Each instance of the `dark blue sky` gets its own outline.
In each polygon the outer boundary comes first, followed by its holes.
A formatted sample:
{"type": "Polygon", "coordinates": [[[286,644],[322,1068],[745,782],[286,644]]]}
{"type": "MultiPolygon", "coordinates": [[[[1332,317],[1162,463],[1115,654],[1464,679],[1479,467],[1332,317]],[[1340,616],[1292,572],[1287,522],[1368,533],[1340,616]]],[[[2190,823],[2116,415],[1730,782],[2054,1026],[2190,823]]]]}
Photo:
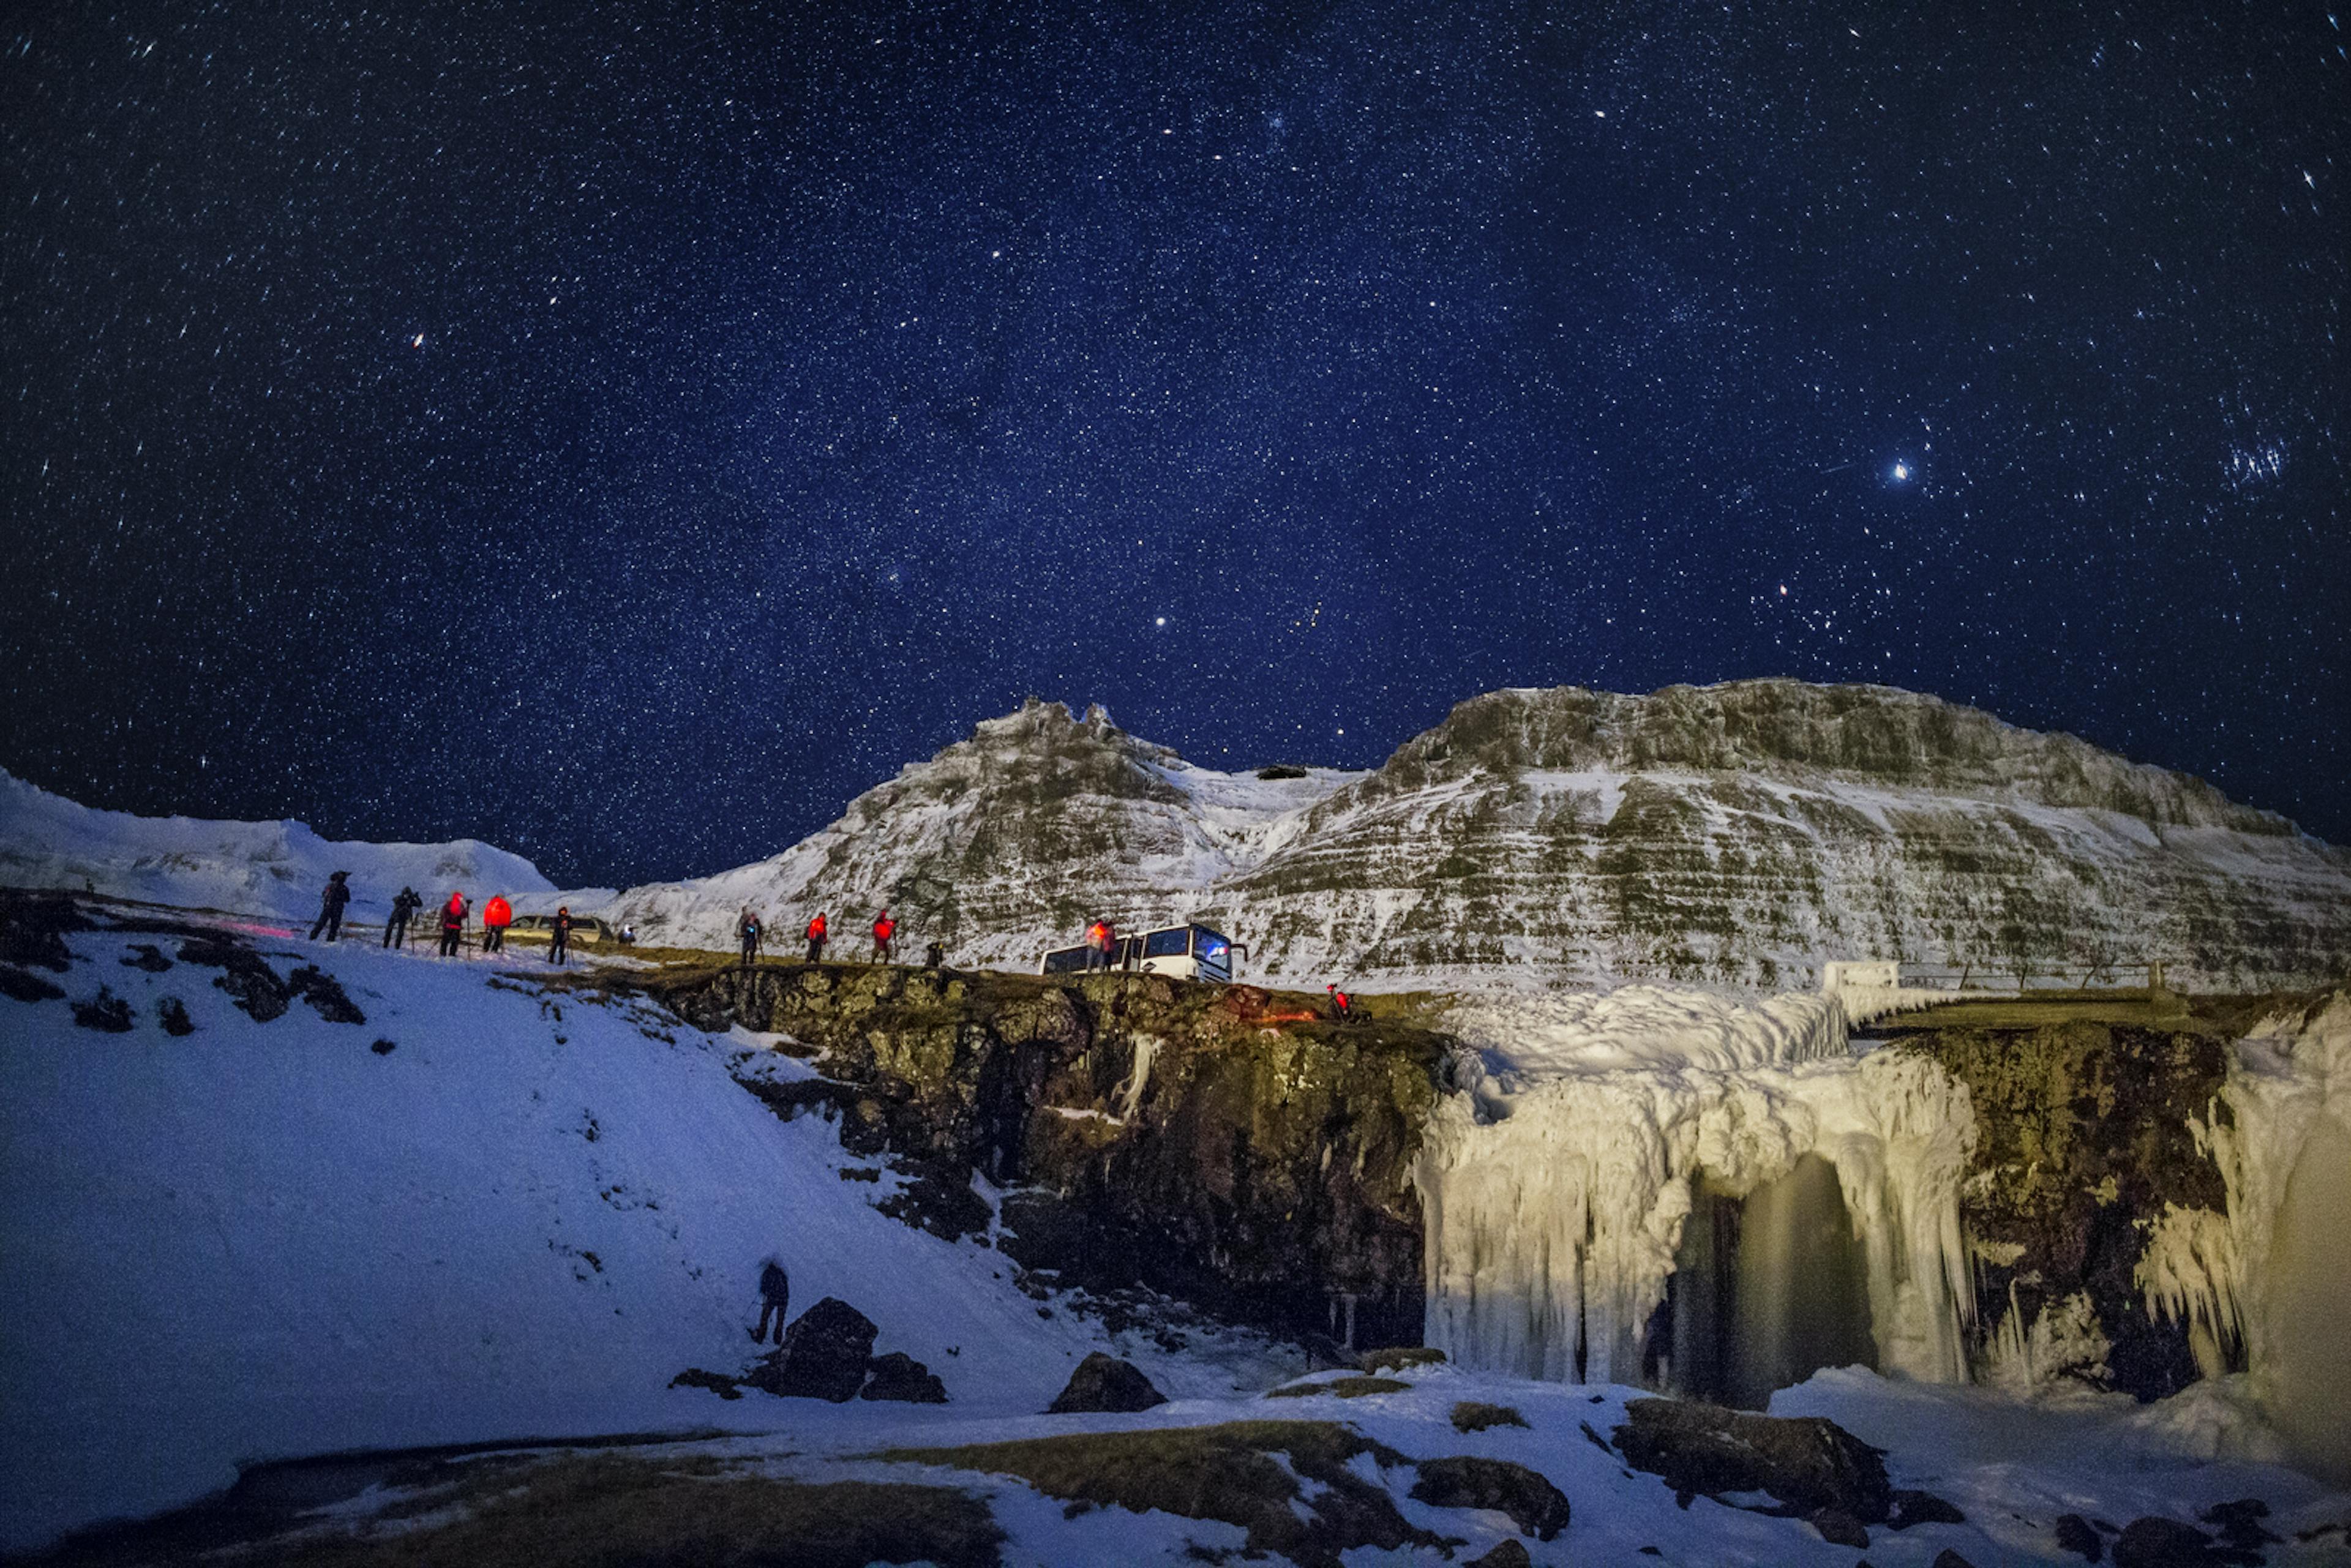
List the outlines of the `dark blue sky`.
{"type": "Polygon", "coordinates": [[[2338,841],[2351,840],[2345,361],[2351,110],[2346,36],[2323,5],[2225,5],[2137,21],[2107,8],[1598,5],[584,7],[81,6],[16,6],[0,42],[0,766],[95,805],[308,821],[337,836],[493,839],[570,883],[702,873],[771,852],[833,817],[850,796],[1030,694],[1107,704],[1123,726],[1209,764],[1374,763],[1460,698],[1505,684],[1647,688],[1771,673],[1902,684],[2195,772],[2338,841]]]}

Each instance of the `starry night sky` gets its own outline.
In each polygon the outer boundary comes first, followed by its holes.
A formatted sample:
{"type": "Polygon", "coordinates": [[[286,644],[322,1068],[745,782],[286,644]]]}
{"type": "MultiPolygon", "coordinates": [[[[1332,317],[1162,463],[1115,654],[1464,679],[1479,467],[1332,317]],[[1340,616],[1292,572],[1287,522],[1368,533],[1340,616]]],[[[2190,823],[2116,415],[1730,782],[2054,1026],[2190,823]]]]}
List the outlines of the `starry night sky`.
{"type": "Polygon", "coordinates": [[[1910,685],[2198,773],[2335,841],[2351,841],[2345,308],[2351,292],[2351,37],[2323,3],[2139,9],[1819,5],[585,6],[16,5],[0,38],[0,766],[95,806],[307,821],[333,836],[491,839],[570,884],[705,873],[770,853],[832,818],[850,797],[1030,695],[1106,704],[1121,725],[1208,765],[1374,764],[1460,699],[1504,685],[1657,685],[1773,674],[1910,685]]]}

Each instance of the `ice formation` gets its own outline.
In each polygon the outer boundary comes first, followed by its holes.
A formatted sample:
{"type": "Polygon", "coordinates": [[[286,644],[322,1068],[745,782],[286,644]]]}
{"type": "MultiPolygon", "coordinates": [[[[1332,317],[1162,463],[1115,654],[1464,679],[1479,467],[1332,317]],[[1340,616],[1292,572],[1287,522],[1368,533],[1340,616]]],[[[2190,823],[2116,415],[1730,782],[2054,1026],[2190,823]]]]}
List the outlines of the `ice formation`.
{"type": "Polygon", "coordinates": [[[1562,1381],[1640,1381],[1651,1316],[1664,1297],[1696,1181],[1736,1197],[1787,1176],[1808,1153],[1833,1166],[1865,1262],[1869,1324],[1882,1369],[1937,1382],[1965,1381],[1971,1280],[1958,1218],[1959,1186],[1976,1136],[1967,1090],[1929,1061],[1907,1052],[1850,1053],[1844,1007],[1834,998],[1786,994],[1756,1005],[1695,991],[1630,986],[1607,994],[1470,1002],[1450,1019],[1468,1045],[1452,1067],[1455,1089],[1433,1113],[1416,1175],[1424,1209],[1428,1342],[1468,1366],[1562,1381]]]}
{"type": "MultiPolygon", "coordinates": [[[[2228,1187],[2227,1247],[2189,1250],[2168,1241],[2158,1270],[2142,1265],[2141,1281],[2156,1310],[2208,1312],[2216,1326],[2241,1333],[2254,1391],[2302,1463],[2333,1479],[2351,1479],[2351,1335],[2342,1324],[2343,1302],[2351,1299],[2351,993],[2339,991],[2314,1007],[2270,1017],[2237,1045],[2222,1092],[2229,1114],[2216,1115],[2207,1135],[2228,1187]]],[[[2182,1228],[2167,1214],[2168,1230],[2182,1228]]]]}

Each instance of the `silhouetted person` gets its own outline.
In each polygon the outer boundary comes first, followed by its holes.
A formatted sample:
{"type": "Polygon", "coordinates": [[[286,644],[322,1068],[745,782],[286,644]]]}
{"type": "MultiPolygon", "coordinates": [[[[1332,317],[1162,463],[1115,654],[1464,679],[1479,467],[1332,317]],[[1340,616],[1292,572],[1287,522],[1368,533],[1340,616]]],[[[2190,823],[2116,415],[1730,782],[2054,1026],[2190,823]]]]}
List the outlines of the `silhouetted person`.
{"type": "Polygon", "coordinates": [[[559,906],[552,921],[549,958],[552,964],[562,965],[568,962],[568,942],[574,922],[566,906],[559,906]]]}
{"type": "Polygon", "coordinates": [[[311,940],[318,940],[323,929],[326,942],[332,943],[338,939],[343,911],[350,898],[347,872],[338,871],[332,873],[323,891],[320,911],[308,934],[311,940]]]}
{"type": "Polygon", "coordinates": [[[777,1260],[770,1258],[763,1261],[759,1280],[761,1312],[758,1328],[754,1333],[755,1343],[766,1340],[771,1313],[773,1317],[775,1343],[782,1345],[788,1312],[789,1287],[787,1272],[777,1260]]]}
{"type": "Polygon", "coordinates": [[[811,964],[820,962],[828,938],[827,915],[820,911],[807,925],[804,934],[807,943],[807,961],[811,964]]]}
{"type": "Polygon", "coordinates": [[[935,970],[944,967],[944,944],[935,939],[927,945],[925,950],[925,967],[935,970]]]}
{"type": "Polygon", "coordinates": [[[763,935],[763,927],[758,916],[746,905],[739,915],[737,931],[741,946],[742,965],[747,968],[754,965],[763,935]]]}
{"type": "Polygon", "coordinates": [[[383,942],[385,948],[403,948],[411,919],[424,901],[412,888],[405,886],[392,903],[391,918],[386,923],[383,942]]]}
{"type": "Polygon", "coordinates": [[[454,891],[441,912],[441,930],[440,956],[456,956],[461,946],[464,924],[470,906],[463,891],[454,891]]]}
{"type": "Polygon", "coordinates": [[[1352,999],[1348,993],[1340,990],[1333,982],[1325,984],[1331,998],[1333,1020],[1347,1021],[1352,1018],[1352,999]]]}

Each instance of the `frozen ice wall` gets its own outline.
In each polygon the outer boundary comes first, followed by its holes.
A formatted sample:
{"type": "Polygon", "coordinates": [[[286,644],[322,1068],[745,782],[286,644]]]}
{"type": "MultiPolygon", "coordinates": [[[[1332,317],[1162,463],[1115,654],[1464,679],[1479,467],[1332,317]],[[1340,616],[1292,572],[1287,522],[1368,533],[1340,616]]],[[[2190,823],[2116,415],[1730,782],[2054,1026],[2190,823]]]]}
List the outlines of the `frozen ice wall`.
{"type": "Polygon", "coordinates": [[[2351,1331],[2344,1327],[2344,1303],[2351,1299],[2351,994],[2339,991],[2317,1005],[2272,1017],[2238,1044],[2222,1092],[2231,1114],[2216,1117],[2208,1135],[2227,1183],[2230,1210],[2224,1226],[2207,1214],[2171,1210],[2155,1230],[2138,1277],[2152,1312],[2166,1313],[2221,1342],[2241,1333],[2256,1393],[2302,1464],[2335,1480],[2351,1480],[2351,1331]]]}
{"type": "Polygon", "coordinates": [[[1692,991],[1631,986],[1604,995],[1482,1000],[1463,1006],[1449,1021],[1468,1045],[1454,1067],[1456,1089],[1433,1113],[1416,1176],[1424,1207],[1427,1341],[1469,1366],[1559,1381],[1639,1381],[1648,1322],[1664,1295],[1697,1178],[1737,1196],[1787,1176],[1808,1153],[1832,1165],[1865,1260],[1870,1324],[1883,1369],[1938,1381],[1964,1381],[1971,1289],[1958,1217],[1959,1185],[1976,1134],[1967,1091],[1930,1061],[1907,1051],[1851,1055],[1843,1009],[1834,998],[1785,995],[1758,1005],[1692,991]]]}

